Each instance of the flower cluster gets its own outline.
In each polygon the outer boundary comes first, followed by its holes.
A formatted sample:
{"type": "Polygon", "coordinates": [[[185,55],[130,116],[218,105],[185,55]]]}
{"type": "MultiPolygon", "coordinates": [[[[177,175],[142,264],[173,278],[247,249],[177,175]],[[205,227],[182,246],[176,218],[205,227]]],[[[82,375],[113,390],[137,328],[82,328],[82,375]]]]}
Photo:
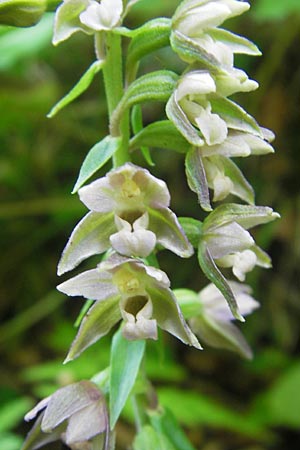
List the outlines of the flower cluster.
{"type": "Polygon", "coordinates": [[[242,108],[227,97],[238,92],[248,92],[257,88],[259,84],[249,79],[245,72],[234,67],[234,53],[243,53],[254,55],[261,54],[256,46],[247,40],[218,27],[225,19],[244,13],[249,7],[249,3],[236,0],[186,0],[179,7],[173,18],[172,24],[173,48],[182,58],[192,64],[179,81],[175,91],[169,100],[166,111],[169,118],[187,141],[196,147],[204,167],[202,185],[213,190],[213,201],[221,201],[230,194],[237,196],[247,203],[254,204],[254,193],[251,186],[230,158],[240,156],[244,157],[253,154],[265,154],[274,151],[269,143],[274,137],[270,131],[264,129],[242,108]],[[193,49],[191,53],[183,49],[188,46],[193,49]]]}

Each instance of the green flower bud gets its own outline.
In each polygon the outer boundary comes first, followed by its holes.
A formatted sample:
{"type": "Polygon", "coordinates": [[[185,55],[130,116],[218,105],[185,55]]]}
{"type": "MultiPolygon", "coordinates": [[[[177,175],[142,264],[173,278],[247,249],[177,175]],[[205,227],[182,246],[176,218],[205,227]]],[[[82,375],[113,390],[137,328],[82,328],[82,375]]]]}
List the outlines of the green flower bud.
{"type": "Polygon", "coordinates": [[[0,0],[0,24],[13,26],[20,27],[29,27],[35,25],[42,17],[46,9],[47,5],[47,0],[0,0]]]}

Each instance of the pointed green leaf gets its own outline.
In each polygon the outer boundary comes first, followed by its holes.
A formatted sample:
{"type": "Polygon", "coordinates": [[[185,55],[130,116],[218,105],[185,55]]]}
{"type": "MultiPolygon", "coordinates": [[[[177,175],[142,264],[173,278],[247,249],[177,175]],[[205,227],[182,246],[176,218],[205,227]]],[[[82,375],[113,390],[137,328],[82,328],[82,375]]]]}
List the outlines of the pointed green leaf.
{"type": "Polygon", "coordinates": [[[220,64],[216,58],[211,54],[207,52],[194,40],[183,34],[178,31],[172,31],[170,40],[172,48],[179,56],[182,60],[190,64],[195,63],[195,62],[199,63],[207,69],[215,71],[221,68],[220,64]]]}
{"type": "Polygon", "coordinates": [[[111,329],[121,318],[121,314],[119,306],[119,294],[104,301],[96,301],[83,319],[78,332],[72,344],[64,363],[66,363],[76,358],[87,348],[96,342],[102,337],[106,335],[111,329]]]}
{"type": "Polygon", "coordinates": [[[103,68],[104,61],[95,61],[87,70],[74,87],[54,106],[46,117],[51,118],[56,115],[59,111],[69,104],[87,90],[93,80],[95,75],[103,68]]]}
{"type": "Polygon", "coordinates": [[[168,101],[166,107],[166,114],[170,121],[174,124],[177,129],[184,137],[189,143],[195,146],[201,146],[204,144],[204,140],[200,136],[199,132],[195,129],[182,109],[176,100],[174,93],[168,101]]]}
{"type": "MultiPolygon", "coordinates": [[[[142,115],[142,113],[140,105],[135,105],[132,109],[131,119],[133,132],[136,134],[140,132],[143,128],[142,115]]],[[[150,166],[154,166],[154,162],[152,160],[149,148],[141,144],[140,148],[145,160],[150,166]]]]}
{"type": "Polygon", "coordinates": [[[128,48],[128,52],[126,66],[127,79],[130,83],[134,79],[138,68],[138,64],[141,58],[154,51],[169,45],[169,40],[171,25],[170,19],[164,18],[157,18],[149,21],[137,30],[134,30],[134,36],[128,48]]]}
{"type": "Polygon", "coordinates": [[[211,28],[209,31],[209,35],[213,37],[216,40],[230,47],[234,53],[239,53],[256,56],[260,56],[262,54],[258,48],[254,43],[243,37],[233,33],[227,30],[219,28],[211,28]]]}
{"type": "Polygon", "coordinates": [[[222,97],[215,95],[217,96],[211,96],[210,101],[212,108],[213,112],[219,116],[226,121],[228,127],[233,129],[250,133],[263,138],[263,134],[260,127],[252,116],[247,113],[244,109],[234,102],[224,97],[222,97]]]}
{"type": "Polygon", "coordinates": [[[76,193],[81,186],[110,159],[117,150],[120,144],[121,139],[108,135],[102,140],[93,146],[87,155],[81,167],[78,178],[72,191],[72,193],[76,193]]]}
{"type": "Polygon", "coordinates": [[[111,356],[110,385],[110,423],[111,429],[113,429],[133,387],[138,373],[145,349],[145,340],[128,341],[123,336],[120,329],[114,336],[112,341],[111,356]]]}
{"type": "Polygon", "coordinates": [[[140,131],[131,139],[130,144],[130,148],[132,151],[144,145],[151,147],[162,148],[170,149],[180,153],[186,153],[190,148],[190,144],[183,137],[178,131],[171,121],[167,120],[164,120],[151,123],[140,131]]]}
{"type": "Polygon", "coordinates": [[[212,209],[210,202],[208,185],[205,172],[202,161],[201,154],[198,148],[193,147],[187,154],[185,161],[185,168],[188,184],[191,190],[197,194],[199,202],[202,208],[206,211],[211,211],[212,209]]]}
{"type": "Polygon", "coordinates": [[[223,275],[215,264],[213,259],[211,256],[206,244],[204,240],[200,240],[198,250],[198,258],[199,264],[204,273],[207,277],[221,292],[225,298],[227,302],[234,317],[240,321],[244,322],[244,318],[240,315],[237,303],[231,288],[223,275]]]}
{"type": "Polygon", "coordinates": [[[173,92],[176,86],[176,83],[178,79],[178,75],[171,71],[165,70],[155,71],[142,76],[133,82],[126,91],[114,112],[111,121],[111,127],[112,135],[117,136],[119,135],[119,125],[125,111],[134,105],[148,101],[167,101],[170,96],[173,92]]]}

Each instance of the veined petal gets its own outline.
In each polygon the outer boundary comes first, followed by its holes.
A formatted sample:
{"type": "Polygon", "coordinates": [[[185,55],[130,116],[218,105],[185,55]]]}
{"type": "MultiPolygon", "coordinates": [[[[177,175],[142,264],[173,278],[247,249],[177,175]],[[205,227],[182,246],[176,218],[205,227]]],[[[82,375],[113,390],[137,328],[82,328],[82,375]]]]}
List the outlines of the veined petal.
{"type": "Polygon", "coordinates": [[[177,88],[175,92],[176,97],[176,101],[179,102],[183,98],[187,96],[199,95],[211,93],[216,92],[216,85],[214,80],[210,74],[206,71],[193,71],[184,75],[180,80],[177,88]]]}
{"type": "MultiPolygon", "coordinates": [[[[249,141],[247,137],[252,135],[245,133],[229,130],[227,137],[221,144],[217,144],[212,146],[205,145],[201,147],[201,154],[205,157],[209,157],[216,154],[221,155],[227,157],[245,157],[251,155],[251,150],[249,141]]],[[[257,137],[254,138],[261,141],[261,139],[257,137]]]]}
{"type": "MultiPolygon", "coordinates": [[[[208,314],[219,321],[230,321],[235,319],[224,297],[220,291],[212,282],[199,292],[199,299],[202,306],[201,310],[203,314],[208,314]]],[[[259,303],[251,296],[251,290],[250,286],[232,281],[227,281],[236,299],[241,314],[245,316],[249,314],[259,307],[259,303]]]]}
{"type": "Polygon", "coordinates": [[[234,56],[233,52],[230,47],[227,46],[221,42],[212,38],[209,34],[209,30],[204,30],[203,33],[199,33],[196,38],[195,36],[192,40],[199,46],[209,55],[213,58],[217,60],[222,67],[230,68],[233,67],[234,61],[234,56]]]}
{"type": "Polygon", "coordinates": [[[170,290],[161,288],[160,289],[149,287],[147,290],[151,298],[153,306],[153,316],[157,321],[158,325],[163,329],[167,331],[179,339],[186,344],[191,345],[199,349],[201,349],[199,342],[186,323],[183,317],[177,302],[174,296],[170,290]]]}
{"type": "Polygon", "coordinates": [[[227,5],[217,1],[213,1],[192,9],[184,15],[178,23],[177,28],[180,32],[184,33],[191,37],[196,36],[199,31],[210,27],[216,27],[223,23],[230,15],[230,10],[227,5]]]}
{"type": "Polygon", "coordinates": [[[93,269],[84,272],[68,280],[57,286],[58,290],[70,296],[82,296],[88,299],[97,300],[105,300],[110,297],[117,294],[118,292],[117,288],[113,285],[112,280],[112,275],[108,272],[100,271],[97,269],[93,269]]]}
{"type": "Polygon", "coordinates": [[[78,192],[81,201],[92,211],[104,213],[112,212],[115,207],[115,201],[113,189],[110,185],[108,177],[103,177],[79,189],[78,192]]]}
{"type": "Polygon", "coordinates": [[[113,213],[100,213],[90,212],[79,222],[73,231],[59,261],[58,268],[58,275],[60,275],[75,268],[80,262],[92,255],[102,253],[110,247],[109,236],[117,230],[113,219],[113,213]]]}
{"type": "Polygon", "coordinates": [[[106,408],[104,401],[104,398],[100,398],[100,399],[87,406],[70,417],[66,431],[65,441],[68,446],[70,446],[80,442],[88,441],[95,436],[105,431],[108,427],[108,420],[106,408]]]}
{"type": "Polygon", "coordinates": [[[255,243],[251,235],[242,227],[235,222],[231,222],[231,223],[224,225],[221,227],[217,228],[211,232],[205,233],[205,239],[207,243],[208,248],[213,259],[221,258],[232,253],[236,252],[240,252],[249,248],[255,243]]]}
{"type": "Polygon", "coordinates": [[[208,145],[213,145],[222,143],[226,139],[227,135],[227,127],[226,123],[219,115],[211,113],[210,108],[206,108],[199,107],[199,113],[195,119],[196,123],[204,137],[208,145]]]}
{"type": "Polygon", "coordinates": [[[73,342],[65,362],[72,360],[79,356],[84,350],[96,342],[102,337],[106,335],[111,329],[121,318],[121,314],[119,306],[120,294],[109,297],[103,302],[97,302],[91,307],[81,323],[78,333],[73,342]]]}
{"type": "Polygon", "coordinates": [[[231,323],[216,320],[208,314],[190,319],[189,324],[196,335],[210,346],[217,348],[225,349],[237,352],[242,356],[248,359],[252,359],[252,351],[244,337],[237,327],[231,323]]]}
{"type": "Polygon", "coordinates": [[[182,229],[175,214],[171,210],[167,208],[161,209],[152,209],[148,208],[149,218],[149,229],[155,233],[158,244],[159,243],[176,254],[182,257],[190,257],[193,253],[193,249],[182,229]]]}
{"type": "Polygon", "coordinates": [[[81,410],[91,404],[95,399],[95,395],[102,396],[94,384],[88,381],[82,381],[64,387],[56,391],[50,398],[50,400],[43,417],[41,428],[43,432],[50,432],[65,420],[69,418],[73,414],[81,410]]]}
{"type": "Polygon", "coordinates": [[[59,426],[51,433],[43,433],[41,429],[41,423],[44,415],[42,412],[36,420],[33,427],[28,434],[24,443],[21,450],[35,450],[43,446],[56,441],[60,439],[61,435],[65,429],[65,423],[59,426]]]}

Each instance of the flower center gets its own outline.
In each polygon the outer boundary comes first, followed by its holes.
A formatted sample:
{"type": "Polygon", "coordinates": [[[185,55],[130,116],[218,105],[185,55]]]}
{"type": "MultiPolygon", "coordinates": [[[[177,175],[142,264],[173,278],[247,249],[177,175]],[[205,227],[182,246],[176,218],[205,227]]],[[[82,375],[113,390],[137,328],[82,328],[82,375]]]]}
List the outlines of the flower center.
{"type": "Polygon", "coordinates": [[[138,197],[141,193],[141,191],[138,185],[131,179],[127,179],[122,185],[121,190],[121,195],[125,198],[129,199],[138,197]]]}
{"type": "Polygon", "coordinates": [[[131,297],[127,300],[125,305],[124,308],[125,312],[130,314],[136,317],[139,312],[143,309],[149,299],[145,296],[139,295],[137,296],[131,297]]]}

